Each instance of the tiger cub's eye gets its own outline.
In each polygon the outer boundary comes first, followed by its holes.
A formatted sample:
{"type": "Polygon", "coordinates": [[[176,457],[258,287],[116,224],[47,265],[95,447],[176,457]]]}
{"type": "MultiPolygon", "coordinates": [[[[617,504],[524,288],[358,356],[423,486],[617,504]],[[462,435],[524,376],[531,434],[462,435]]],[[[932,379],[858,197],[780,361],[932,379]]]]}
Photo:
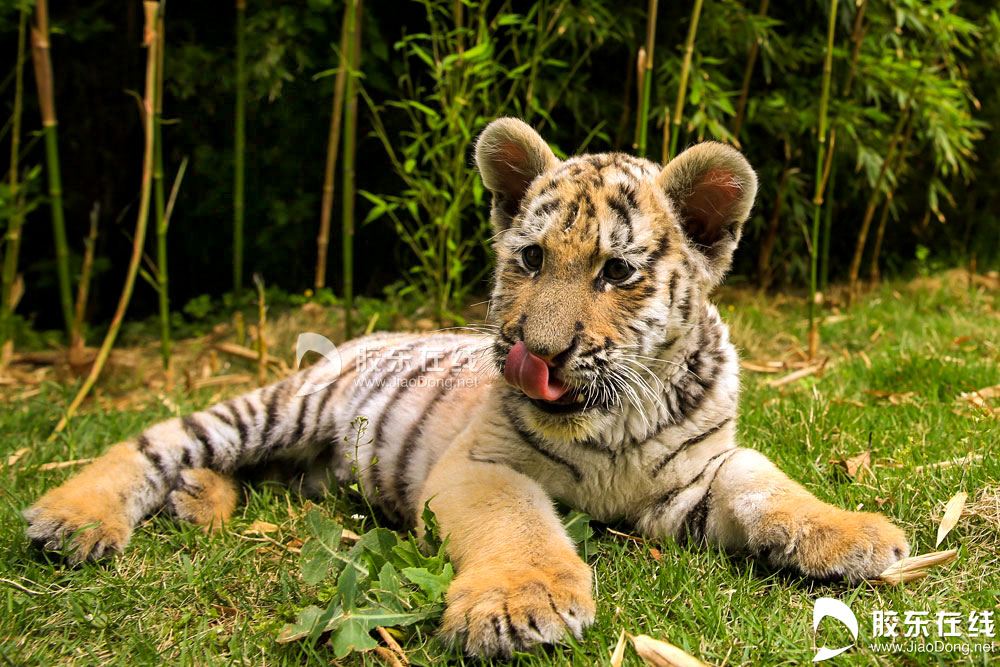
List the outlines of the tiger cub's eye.
{"type": "Polygon", "coordinates": [[[622,259],[618,258],[614,258],[607,261],[602,272],[604,279],[612,283],[621,282],[627,279],[633,274],[635,269],[622,259]]]}
{"type": "Polygon", "coordinates": [[[522,260],[526,268],[532,271],[538,270],[541,267],[543,259],[543,252],[540,246],[536,245],[532,245],[525,248],[522,252],[522,260]]]}

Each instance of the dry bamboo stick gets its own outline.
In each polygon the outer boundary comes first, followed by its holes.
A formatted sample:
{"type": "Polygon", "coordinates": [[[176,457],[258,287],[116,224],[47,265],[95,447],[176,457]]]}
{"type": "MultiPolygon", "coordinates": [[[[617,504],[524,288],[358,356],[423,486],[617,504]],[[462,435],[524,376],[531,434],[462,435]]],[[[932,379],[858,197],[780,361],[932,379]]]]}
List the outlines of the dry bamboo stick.
{"type": "MultiPolygon", "coordinates": [[[[731,132],[736,146],[740,146],[739,138],[749,93],[749,88],[756,60],[759,50],[759,42],[755,40],[749,50],[742,83],[740,95],[737,105],[733,124],[731,132]]],[[[760,16],[766,16],[769,8],[769,0],[761,0],[757,14],[760,16]]]]}
{"type": "Polygon", "coordinates": [[[676,155],[676,148],[680,132],[680,125],[683,114],[687,83],[700,14],[702,8],[703,0],[695,0],[690,22],[681,69],[677,98],[674,108],[673,126],[671,130],[669,155],[664,159],[667,161],[676,155]]]}
{"type": "Polygon", "coordinates": [[[345,13],[343,21],[340,46],[339,67],[336,75],[330,125],[328,137],[328,144],[322,193],[320,230],[317,239],[317,260],[314,286],[317,290],[325,286],[327,257],[329,245],[329,236],[334,193],[334,175],[339,149],[347,70],[347,57],[345,53],[348,37],[347,33],[350,8],[345,5],[345,13]]]}
{"type": "Polygon", "coordinates": [[[815,310],[817,303],[817,290],[820,218],[823,199],[825,156],[827,137],[827,109],[831,76],[834,39],[836,24],[837,0],[831,0],[830,4],[826,51],[824,62],[817,137],[818,144],[816,165],[813,220],[810,253],[810,290],[808,304],[809,327],[808,332],[808,355],[810,360],[815,359],[818,353],[819,337],[818,325],[815,316],[815,310]]]}
{"type": "Polygon", "coordinates": [[[637,151],[638,155],[644,157],[646,153],[648,122],[653,74],[653,57],[655,44],[656,26],[656,21],[658,10],[658,0],[649,0],[647,11],[647,28],[645,49],[643,81],[641,92],[641,99],[638,122],[638,132],[637,151]]]}
{"type": "Polygon", "coordinates": [[[58,148],[57,119],[55,111],[54,88],[50,49],[47,0],[36,0],[36,25],[31,27],[32,54],[42,123],[46,147],[46,162],[52,223],[56,254],[56,262],[60,301],[67,333],[72,337],[73,308],[68,249],[63,206],[60,168],[58,148]]]}
{"type": "Polygon", "coordinates": [[[108,331],[89,374],[54,430],[50,440],[64,429],[96,382],[111,351],[130,301],[142,254],[149,214],[152,184],[154,127],[153,103],[156,80],[156,20],[160,3],[149,0],[144,0],[145,22],[145,36],[144,45],[147,49],[146,80],[144,102],[144,118],[145,140],[139,210],[133,240],[133,248],[122,293],[108,331]]]}

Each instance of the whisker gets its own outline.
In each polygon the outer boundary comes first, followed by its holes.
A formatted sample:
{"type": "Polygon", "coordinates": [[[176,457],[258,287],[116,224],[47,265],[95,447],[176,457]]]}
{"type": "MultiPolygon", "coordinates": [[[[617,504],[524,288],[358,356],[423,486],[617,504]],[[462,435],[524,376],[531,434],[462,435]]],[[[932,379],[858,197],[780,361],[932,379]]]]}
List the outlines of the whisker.
{"type": "MultiPolygon", "coordinates": [[[[633,407],[643,422],[644,427],[648,428],[650,423],[646,411],[635,386],[625,378],[631,377],[633,381],[638,377],[636,373],[616,362],[611,375],[621,381],[625,393],[633,407]]],[[[639,386],[639,391],[646,392],[646,388],[640,383],[635,383],[639,386]]]]}
{"type": "Polygon", "coordinates": [[[630,358],[626,357],[621,360],[635,365],[639,369],[646,371],[657,384],[659,391],[662,392],[666,390],[662,380],[650,369],[645,364],[630,358]]]}
{"type": "Polygon", "coordinates": [[[466,332],[470,332],[475,335],[486,336],[493,336],[499,328],[495,325],[485,325],[465,326],[454,326],[441,328],[429,331],[428,333],[439,333],[457,331],[466,332]]]}
{"type": "Polygon", "coordinates": [[[681,369],[686,373],[689,373],[702,382],[702,378],[684,364],[681,364],[670,360],[658,359],[649,357],[645,357],[642,355],[634,355],[627,353],[620,355],[623,359],[627,358],[644,359],[650,361],[669,364],[681,369]]]}

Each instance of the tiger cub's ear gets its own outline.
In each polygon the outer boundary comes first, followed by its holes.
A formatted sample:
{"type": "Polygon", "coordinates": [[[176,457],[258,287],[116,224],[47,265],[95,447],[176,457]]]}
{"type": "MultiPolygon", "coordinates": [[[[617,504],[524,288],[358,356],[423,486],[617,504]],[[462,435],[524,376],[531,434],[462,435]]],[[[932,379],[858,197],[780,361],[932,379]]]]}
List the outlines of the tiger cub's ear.
{"type": "Polygon", "coordinates": [[[730,146],[715,142],[706,142],[691,147],[670,161],[659,174],[658,183],[671,202],[679,223],[689,241],[705,260],[711,280],[717,284],[731,265],[732,256],[740,237],[743,223],[748,218],[757,190],[756,174],[742,154],[730,146]]]}
{"type": "Polygon", "coordinates": [[[527,124],[515,118],[500,118],[489,124],[476,142],[475,157],[484,185],[493,194],[492,221],[496,232],[508,229],[518,211],[526,191],[533,180],[539,175],[557,165],[559,161],[544,140],[527,124]]]}

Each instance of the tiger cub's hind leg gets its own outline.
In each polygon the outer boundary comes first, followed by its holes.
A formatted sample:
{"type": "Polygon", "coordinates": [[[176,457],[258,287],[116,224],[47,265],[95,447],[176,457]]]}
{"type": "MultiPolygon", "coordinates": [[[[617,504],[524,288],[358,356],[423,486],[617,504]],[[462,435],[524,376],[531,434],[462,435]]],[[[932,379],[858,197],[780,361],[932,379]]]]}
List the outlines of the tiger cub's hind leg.
{"type": "Polygon", "coordinates": [[[167,497],[166,506],[175,516],[200,526],[207,532],[213,532],[218,530],[229,521],[236,506],[238,494],[236,484],[232,478],[207,468],[195,468],[182,471],[175,487],[167,497]]]}

